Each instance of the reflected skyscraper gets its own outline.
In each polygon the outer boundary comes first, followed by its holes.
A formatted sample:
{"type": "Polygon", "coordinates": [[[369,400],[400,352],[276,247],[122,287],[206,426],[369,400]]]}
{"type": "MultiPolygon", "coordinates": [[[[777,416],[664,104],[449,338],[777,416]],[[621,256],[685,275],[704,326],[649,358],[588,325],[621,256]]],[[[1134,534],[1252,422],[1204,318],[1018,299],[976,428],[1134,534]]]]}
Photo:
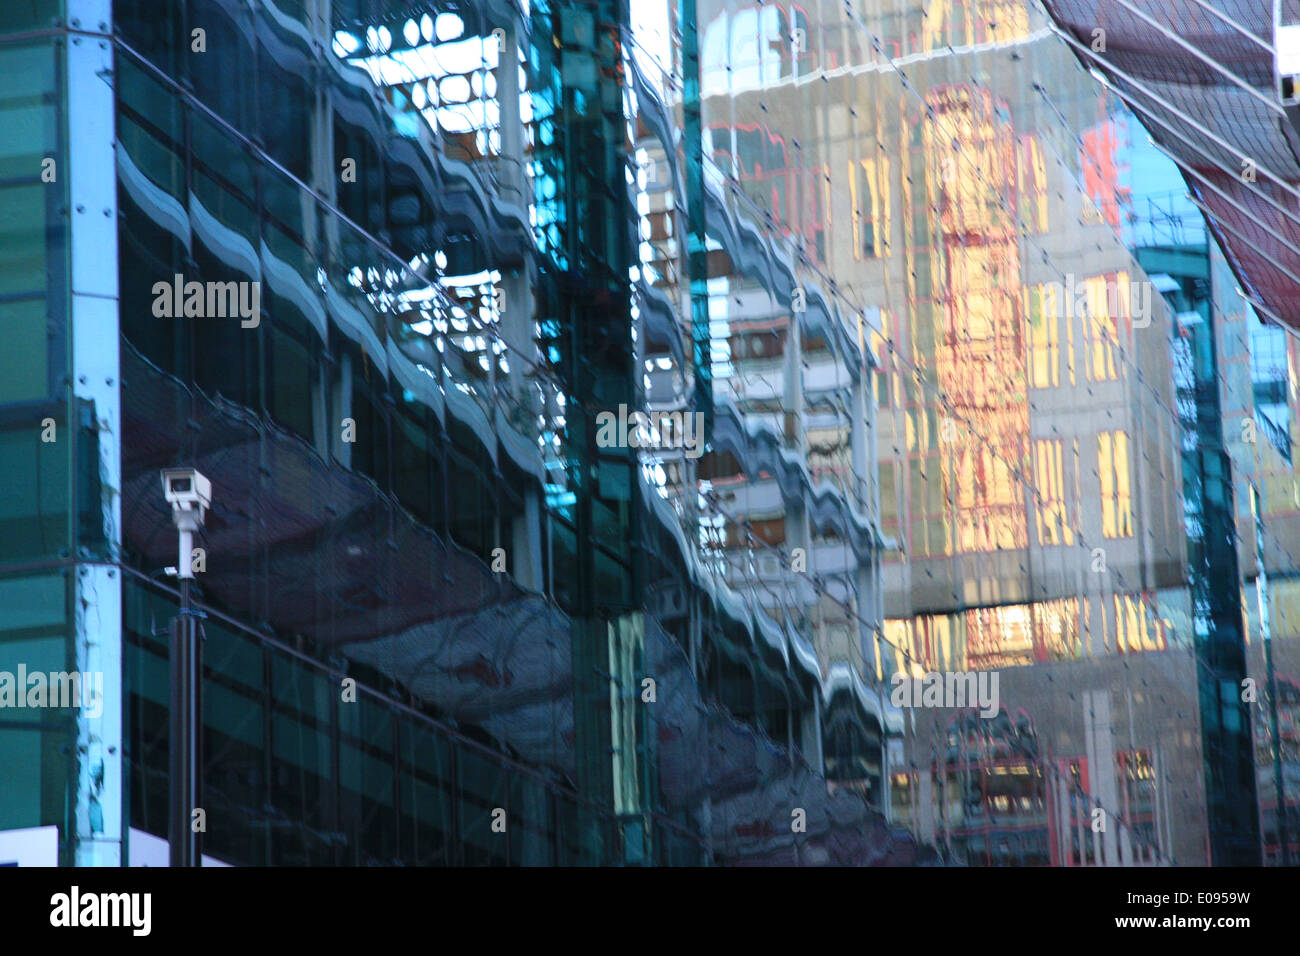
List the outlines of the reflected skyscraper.
{"type": "MultiPolygon", "coordinates": [[[[1254,606],[1254,583],[1205,552],[1203,455],[1207,435],[1187,413],[1188,391],[1224,388],[1229,362],[1211,357],[1196,385],[1183,382],[1189,306],[1172,294],[1180,282],[1148,259],[1136,237],[1155,197],[1182,186],[1173,167],[1142,161],[1145,133],[1117,98],[1083,69],[1039,6],[1019,3],[859,4],[833,9],[718,3],[698,11],[706,149],[764,219],[800,244],[811,270],[832,277],[845,310],[877,319],[867,338],[880,363],[876,394],[881,524],[894,546],[885,552],[885,626],[862,650],[885,695],[894,675],[997,669],[1004,714],[988,722],[951,709],[907,709],[888,751],[892,818],[968,863],[1104,865],[1207,863],[1207,834],[1240,824],[1248,834],[1255,800],[1249,775],[1223,779],[1222,754],[1265,714],[1257,699],[1207,703],[1206,685],[1236,697],[1248,670],[1211,652],[1205,633],[1226,647],[1255,640],[1258,625],[1206,613],[1207,604],[1254,606]],[[1236,726],[1232,739],[1200,726],[1206,710],[1236,726]]],[[[1243,307],[1219,276],[1214,307],[1230,315],[1243,307]]],[[[1265,524],[1265,541],[1284,541],[1286,524],[1265,524]]],[[[1235,440],[1240,419],[1223,411],[1224,434],[1235,440]]]]}

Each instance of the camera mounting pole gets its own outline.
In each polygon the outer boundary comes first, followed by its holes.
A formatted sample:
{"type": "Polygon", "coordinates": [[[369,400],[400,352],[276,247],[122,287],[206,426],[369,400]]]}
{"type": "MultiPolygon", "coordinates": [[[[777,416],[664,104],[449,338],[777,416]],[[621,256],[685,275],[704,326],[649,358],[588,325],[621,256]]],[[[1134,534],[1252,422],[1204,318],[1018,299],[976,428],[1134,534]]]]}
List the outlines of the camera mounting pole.
{"type": "Polygon", "coordinates": [[[193,580],[193,534],[203,526],[206,511],[211,503],[211,485],[207,478],[193,468],[172,468],[161,471],[165,499],[172,509],[174,523],[178,531],[178,558],[176,567],[180,591],[180,613],[171,628],[170,677],[169,841],[171,867],[189,867],[201,865],[199,837],[190,820],[202,796],[201,731],[201,639],[196,614],[191,607],[190,587],[193,580]]]}

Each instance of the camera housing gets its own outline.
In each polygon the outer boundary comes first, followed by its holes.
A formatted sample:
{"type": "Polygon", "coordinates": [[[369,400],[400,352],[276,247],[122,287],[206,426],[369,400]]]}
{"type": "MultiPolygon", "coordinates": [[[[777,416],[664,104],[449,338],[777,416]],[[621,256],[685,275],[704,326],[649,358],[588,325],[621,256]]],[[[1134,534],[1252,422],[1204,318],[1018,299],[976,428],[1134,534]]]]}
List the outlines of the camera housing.
{"type": "Polygon", "coordinates": [[[201,520],[204,512],[211,505],[211,482],[195,468],[170,468],[162,470],[161,475],[165,499],[176,513],[188,512],[193,513],[201,520]]]}

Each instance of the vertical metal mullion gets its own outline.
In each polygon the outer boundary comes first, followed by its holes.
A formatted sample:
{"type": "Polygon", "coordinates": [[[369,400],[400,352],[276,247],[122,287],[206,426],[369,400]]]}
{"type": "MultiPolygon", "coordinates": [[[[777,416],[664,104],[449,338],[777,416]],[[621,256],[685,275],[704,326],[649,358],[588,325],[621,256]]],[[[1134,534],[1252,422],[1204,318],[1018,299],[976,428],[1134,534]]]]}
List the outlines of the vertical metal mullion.
{"type": "MultiPolygon", "coordinates": [[[[53,152],[57,164],[62,164],[66,174],[58,181],[62,184],[58,189],[44,191],[46,203],[46,249],[62,249],[62,255],[49,257],[46,282],[48,371],[45,398],[59,396],[74,377],[70,344],[71,310],[66,293],[70,286],[72,246],[70,222],[72,205],[70,147],[72,134],[65,109],[63,122],[55,124],[57,140],[53,152]]],[[[53,43],[56,84],[56,98],[61,103],[66,102],[71,84],[67,76],[66,40],[60,36],[53,43]]],[[[65,402],[67,421],[71,423],[72,413],[65,402]]]]}
{"type": "MultiPolygon", "coordinates": [[[[273,749],[273,723],[275,700],[273,689],[271,650],[269,646],[261,643],[263,677],[262,681],[263,743],[263,810],[274,806],[273,749]]],[[[269,818],[263,822],[263,835],[266,865],[269,865],[274,858],[273,853],[274,848],[269,818]]]]}
{"type": "Polygon", "coordinates": [[[401,758],[399,714],[396,710],[390,710],[392,749],[393,758],[391,762],[392,776],[394,822],[394,856],[396,862],[402,860],[402,811],[401,788],[401,758]]]}
{"type": "Polygon", "coordinates": [[[512,814],[513,808],[512,799],[511,776],[506,772],[507,768],[505,762],[498,762],[498,770],[502,772],[505,792],[503,802],[506,820],[505,839],[506,848],[505,857],[507,866],[512,865],[514,858],[513,850],[515,842],[513,835],[515,831],[514,820],[512,814]]]}
{"type": "Polygon", "coordinates": [[[334,862],[339,865],[347,865],[346,855],[350,845],[343,831],[341,807],[342,798],[341,787],[341,740],[339,694],[331,692],[331,724],[330,728],[332,803],[329,819],[334,845],[334,862]]]}
{"type": "Polygon", "coordinates": [[[551,848],[550,865],[555,866],[561,865],[561,838],[559,806],[560,802],[558,793],[547,784],[544,791],[549,802],[552,829],[550,841],[551,848]]]}
{"type": "Polygon", "coordinates": [[[464,841],[461,829],[460,812],[459,808],[460,792],[458,746],[454,741],[449,741],[448,779],[451,799],[450,804],[450,835],[455,844],[448,847],[447,857],[449,865],[464,866],[464,841]]]}

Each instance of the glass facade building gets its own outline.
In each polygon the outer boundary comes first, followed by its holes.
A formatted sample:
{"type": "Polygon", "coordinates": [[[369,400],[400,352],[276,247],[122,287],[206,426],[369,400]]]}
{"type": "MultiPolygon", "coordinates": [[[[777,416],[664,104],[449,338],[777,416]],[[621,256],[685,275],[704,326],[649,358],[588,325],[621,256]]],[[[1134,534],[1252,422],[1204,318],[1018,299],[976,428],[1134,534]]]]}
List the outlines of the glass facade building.
{"type": "Polygon", "coordinates": [[[60,864],[138,865],[170,824],[170,629],[182,610],[175,566],[189,560],[202,642],[201,851],[230,865],[1179,864],[1294,860],[1300,849],[1300,485],[1296,338],[1257,318],[1183,184],[1118,95],[1090,75],[1039,4],[1018,0],[773,3],[691,0],[9,0],[0,15],[0,470],[0,831],[57,827],[60,864]],[[974,672],[999,678],[991,716],[963,706],[899,706],[897,678],[974,672]],[[6,705],[4,673],[102,674],[93,708],[6,705]],[[212,505],[190,555],[181,555],[159,472],[193,466],[212,482],[212,505]]]}
{"type": "Polygon", "coordinates": [[[7,485],[0,538],[0,670],[103,673],[96,708],[0,711],[0,830],[57,826],[61,863],[126,865],[168,829],[169,627],[178,614],[176,533],[158,481],[162,467],[195,467],[212,482],[212,504],[189,557],[202,636],[202,852],[229,864],[904,863],[934,856],[887,819],[883,749],[887,714],[860,650],[881,627],[879,513],[872,473],[874,362],[860,335],[789,243],[759,229],[680,135],[686,105],[636,53],[626,3],[414,3],[401,0],[24,0],[0,13],[0,56],[5,62],[2,429],[7,485]]]}

